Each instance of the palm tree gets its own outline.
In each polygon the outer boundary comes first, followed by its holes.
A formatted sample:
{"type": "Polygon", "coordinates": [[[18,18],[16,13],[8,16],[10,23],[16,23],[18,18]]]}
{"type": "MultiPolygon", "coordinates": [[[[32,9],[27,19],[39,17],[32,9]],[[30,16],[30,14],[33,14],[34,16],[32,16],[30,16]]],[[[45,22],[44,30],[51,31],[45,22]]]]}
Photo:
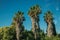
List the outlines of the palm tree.
{"type": "Polygon", "coordinates": [[[39,24],[39,15],[41,11],[39,6],[37,5],[33,5],[35,6],[32,6],[28,12],[28,14],[31,18],[32,24],[32,31],[34,35],[35,40],[38,40],[39,36],[39,33],[38,32],[40,31],[39,24]]]}
{"type": "Polygon", "coordinates": [[[25,30],[23,28],[23,24],[22,26],[23,22],[24,20],[25,22],[25,19],[23,15],[23,12],[19,11],[18,11],[13,19],[13,23],[11,24],[15,25],[16,29],[16,36],[17,40],[23,40],[21,39],[22,35],[22,31],[25,30]]]}
{"type": "Polygon", "coordinates": [[[55,25],[53,21],[54,18],[53,17],[52,13],[49,11],[48,10],[44,16],[44,20],[46,21],[48,27],[47,28],[47,36],[50,37],[56,35],[55,25]]]}

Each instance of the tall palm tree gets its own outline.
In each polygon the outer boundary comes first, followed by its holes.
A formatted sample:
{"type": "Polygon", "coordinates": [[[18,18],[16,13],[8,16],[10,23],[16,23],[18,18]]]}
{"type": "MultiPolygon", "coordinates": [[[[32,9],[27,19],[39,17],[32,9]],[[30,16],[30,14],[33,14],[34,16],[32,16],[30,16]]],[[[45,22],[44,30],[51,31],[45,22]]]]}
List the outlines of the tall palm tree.
{"type": "Polygon", "coordinates": [[[32,6],[28,12],[28,14],[31,18],[32,24],[32,31],[34,35],[35,40],[38,40],[39,36],[39,33],[38,32],[40,31],[39,24],[39,15],[41,11],[39,6],[37,5],[33,5],[35,6],[32,6]]]}
{"type": "Polygon", "coordinates": [[[46,21],[48,27],[47,28],[47,36],[50,37],[56,35],[55,25],[53,21],[54,18],[53,17],[52,13],[49,11],[48,10],[44,16],[44,20],[46,21]]]}
{"type": "Polygon", "coordinates": [[[22,35],[22,31],[25,30],[23,28],[23,24],[22,26],[23,22],[24,20],[25,22],[25,19],[23,15],[23,12],[19,11],[18,11],[14,17],[13,20],[13,22],[14,20],[13,25],[15,25],[16,29],[16,36],[17,40],[23,40],[21,39],[22,35]]]}

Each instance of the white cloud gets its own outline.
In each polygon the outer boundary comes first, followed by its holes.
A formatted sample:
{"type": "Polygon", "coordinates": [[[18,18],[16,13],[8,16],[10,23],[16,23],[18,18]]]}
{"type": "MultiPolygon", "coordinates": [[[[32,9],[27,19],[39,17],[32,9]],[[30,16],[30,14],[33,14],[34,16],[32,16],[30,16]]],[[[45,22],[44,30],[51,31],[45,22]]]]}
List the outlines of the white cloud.
{"type": "Polygon", "coordinates": [[[59,11],[59,7],[56,7],[56,11],[59,11]]]}
{"type": "Polygon", "coordinates": [[[60,22],[60,18],[59,16],[59,20],[60,22]]]}
{"type": "Polygon", "coordinates": [[[54,23],[57,24],[57,20],[54,20],[54,23]]]}

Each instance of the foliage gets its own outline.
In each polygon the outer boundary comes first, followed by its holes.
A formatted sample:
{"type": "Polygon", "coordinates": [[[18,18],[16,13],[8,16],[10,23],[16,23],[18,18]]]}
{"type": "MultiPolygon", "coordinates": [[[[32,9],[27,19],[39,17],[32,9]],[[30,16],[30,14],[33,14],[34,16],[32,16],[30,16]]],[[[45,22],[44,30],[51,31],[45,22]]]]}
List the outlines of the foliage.
{"type": "Polygon", "coordinates": [[[40,9],[39,5],[35,5],[31,7],[28,12],[28,15],[31,17],[38,15],[41,13],[41,9],[40,9]]]}
{"type": "Polygon", "coordinates": [[[48,22],[53,20],[54,19],[52,14],[51,11],[47,11],[44,16],[44,20],[48,23],[48,22]]]}
{"type": "MultiPolygon", "coordinates": [[[[34,35],[33,32],[30,30],[30,31],[28,31],[24,29],[24,25],[22,25],[23,21],[25,21],[25,18],[24,19],[23,12],[20,12],[18,11],[18,14],[15,15],[15,17],[13,19],[12,25],[8,27],[2,27],[2,28],[0,28],[0,40],[15,40],[18,39],[16,38],[16,33],[17,32],[16,29],[17,27],[20,27],[20,30],[19,31],[21,30],[21,32],[20,32],[21,34],[20,34],[17,36],[18,37],[18,36],[21,36],[21,38],[22,40],[34,40],[34,35]],[[18,26],[18,24],[21,24],[20,26],[18,26]],[[17,24],[17,25],[16,24],[17,24]],[[17,26],[17,27],[16,27],[17,26]]],[[[56,36],[48,37],[46,36],[46,33],[45,34],[43,30],[39,30],[39,32],[38,33],[40,34],[40,40],[60,40],[60,34],[58,34],[56,36]]],[[[40,7],[38,5],[32,6],[28,12],[29,16],[32,17],[40,14],[41,11],[40,7]]],[[[44,16],[44,19],[46,22],[48,22],[53,20],[53,17],[50,11],[47,12],[46,15],[44,16]]],[[[37,16],[38,17],[38,16],[37,16]]],[[[54,24],[53,24],[54,25],[54,24]]],[[[19,29],[19,28],[18,28],[19,29]]]]}
{"type": "Polygon", "coordinates": [[[0,29],[0,40],[16,40],[15,31],[13,27],[12,26],[10,27],[4,27],[0,29]]]}
{"type": "MultiPolygon", "coordinates": [[[[0,40],[16,40],[16,37],[15,28],[12,26],[8,27],[6,27],[0,28],[0,40]]],[[[23,30],[25,31],[21,34],[23,34],[23,38],[22,36],[23,40],[34,40],[34,39],[32,31],[23,30]]],[[[42,32],[41,30],[40,35],[41,40],[60,40],[60,35],[58,33],[57,36],[51,37],[52,38],[47,37],[43,31],[42,32]]]]}

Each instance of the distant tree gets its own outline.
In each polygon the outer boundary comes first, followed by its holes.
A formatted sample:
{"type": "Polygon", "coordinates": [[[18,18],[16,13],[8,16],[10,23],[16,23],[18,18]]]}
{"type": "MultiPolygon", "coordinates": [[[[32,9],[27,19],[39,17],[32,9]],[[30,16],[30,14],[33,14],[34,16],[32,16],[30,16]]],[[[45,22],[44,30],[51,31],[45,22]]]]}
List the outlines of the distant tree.
{"type": "Polygon", "coordinates": [[[16,40],[16,36],[14,35],[16,35],[15,30],[13,26],[7,27],[8,26],[0,28],[0,40],[16,40]]]}
{"type": "Polygon", "coordinates": [[[52,13],[49,11],[48,10],[44,16],[44,20],[46,21],[48,27],[47,28],[47,35],[48,37],[52,37],[52,36],[56,35],[55,25],[53,21],[54,18],[53,17],[52,13]]]}
{"type": "Polygon", "coordinates": [[[32,31],[34,35],[35,40],[38,40],[40,38],[39,35],[40,28],[39,27],[39,14],[41,14],[41,11],[39,6],[37,5],[33,5],[35,6],[32,6],[28,12],[28,14],[31,18],[32,24],[32,31]]]}
{"type": "Polygon", "coordinates": [[[0,28],[0,40],[4,39],[3,38],[3,32],[4,34],[3,29],[4,28],[0,28]]]}
{"type": "Polygon", "coordinates": [[[33,31],[28,31],[27,34],[28,32],[27,39],[28,40],[34,40],[34,36],[32,32],[33,31]]]}
{"type": "Polygon", "coordinates": [[[14,17],[13,20],[15,24],[16,30],[16,34],[17,40],[22,40],[21,36],[22,38],[22,31],[24,31],[23,25],[23,21],[25,21],[25,19],[23,15],[24,13],[20,11],[18,11],[14,17]]]}
{"type": "Polygon", "coordinates": [[[3,38],[1,39],[6,40],[10,40],[9,31],[9,27],[4,27],[3,30],[4,30],[3,33],[3,38]]]}
{"type": "Polygon", "coordinates": [[[12,24],[9,28],[9,30],[10,40],[16,40],[16,31],[14,26],[12,24]]]}
{"type": "Polygon", "coordinates": [[[23,36],[24,40],[34,40],[34,37],[32,31],[30,31],[24,30],[23,36]]]}

